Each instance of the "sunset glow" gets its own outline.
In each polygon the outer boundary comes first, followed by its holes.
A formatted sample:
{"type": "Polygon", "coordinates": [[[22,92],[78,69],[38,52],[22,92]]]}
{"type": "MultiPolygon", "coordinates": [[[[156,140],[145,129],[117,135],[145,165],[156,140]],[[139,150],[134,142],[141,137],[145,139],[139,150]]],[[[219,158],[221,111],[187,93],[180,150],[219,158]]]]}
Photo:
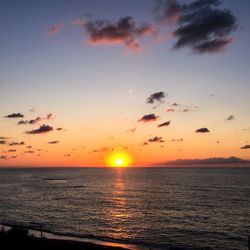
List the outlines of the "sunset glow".
{"type": "Polygon", "coordinates": [[[66,1],[62,0],[59,4],[49,1],[39,1],[29,9],[19,1],[15,1],[15,9],[10,1],[4,1],[0,10],[2,38],[1,44],[0,91],[0,167],[59,167],[80,167],[131,166],[132,161],[125,151],[133,156],[133,166],[154,166],[179,159],[203,159],[221,157],[227,158],[234,156],[249,161],[250,122],[249,109],[250,102],[249,65],[249,38],[247,29],[241,31],[240,27],[249,27],[249,1],[205,1],[204,5],[198,1],[198,8],[192,1],[170,1],[172,4],[176,2],[178,11],[171,13],[175,9],[161,1],[144,0],[138,1],[106,0],[104,5],[102,0],[66,1]],[[199,26],[197,34],[192,27],[196,27],[198,22],[199,26]],[[12,16],[19,21],[8,22],[12,16]],[[203,7],[208,11],[208,15],[203,14],[203,7]],[[220,15],[214,22],[213,14],[220,15]],[[214,27],[205,27],[212,22],[214,27]],[[194,14],[189,18],[191,9],[194,14]],[[105,5],[105,12],[100,6],[105,5]],[[84,17],[83,12],[90,13],[84,17]]]}
{"type": "Polygon", "coordinates": [[[109,155],[107,161],[107,165],[111,167],[130,167],[132,163],[132,159],[130,155],[128,153],[122,152],[114,152],[109,155]]]}

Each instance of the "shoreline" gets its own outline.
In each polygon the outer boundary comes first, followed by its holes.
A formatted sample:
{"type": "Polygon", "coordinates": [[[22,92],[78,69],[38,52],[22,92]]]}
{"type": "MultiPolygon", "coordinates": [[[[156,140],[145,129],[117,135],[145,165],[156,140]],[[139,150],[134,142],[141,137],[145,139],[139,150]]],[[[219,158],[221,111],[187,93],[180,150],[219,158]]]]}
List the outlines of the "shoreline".
{"type": "Polygon", "coordinates": [[[61,243],[72,244],[82,244],[83,247],[87,247],[92,246],[93,248],[102,249],[123,250],[144,250],[148,248],[146,248],[140,247],[132,244],[122,243],[112,241],[90,238],[78,235],[74,235],[69,233],[51,232],[50,230],[42,229],[42,231],[37,228],[39,227],[35,227],[11,223],[7,223],[1,222],[0,225],[0,229],[8,230],[12,228],[26,229],[28,230],[28,234],[29,236],[33,236],[38,239],[41,239],[41,235],[49,241],[57,241],[61,243]]]}

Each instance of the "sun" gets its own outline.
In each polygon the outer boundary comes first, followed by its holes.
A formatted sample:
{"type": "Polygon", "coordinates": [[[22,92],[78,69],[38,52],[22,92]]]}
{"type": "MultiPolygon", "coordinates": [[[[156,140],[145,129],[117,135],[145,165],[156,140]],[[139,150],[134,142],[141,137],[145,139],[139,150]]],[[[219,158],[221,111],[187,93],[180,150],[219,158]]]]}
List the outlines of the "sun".
{"type": "Polygon", "coordinates": [[[109,155],[108,154],[107,161],[107,165],[113,167],[127,167],[131,166],[132,162],[132,158],[131,157],[127,152],[114,152],[109,155]]]}

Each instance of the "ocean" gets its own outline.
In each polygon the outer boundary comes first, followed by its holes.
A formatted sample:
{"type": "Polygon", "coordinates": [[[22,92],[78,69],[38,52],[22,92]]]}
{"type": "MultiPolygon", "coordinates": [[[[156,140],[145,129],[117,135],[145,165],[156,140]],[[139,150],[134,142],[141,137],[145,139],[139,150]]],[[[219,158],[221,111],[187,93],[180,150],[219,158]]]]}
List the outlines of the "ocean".
{"type": "Polygon", "coordinates": [[[87,238],[133,245],[147,249],[228,249],[247,250],[247,241],[250,234],[250,168],[201,168],[72,168],[0,169],[0,223],[7,223],[30,226],[32,222],[41,223],[46,231],[87,238]]]}

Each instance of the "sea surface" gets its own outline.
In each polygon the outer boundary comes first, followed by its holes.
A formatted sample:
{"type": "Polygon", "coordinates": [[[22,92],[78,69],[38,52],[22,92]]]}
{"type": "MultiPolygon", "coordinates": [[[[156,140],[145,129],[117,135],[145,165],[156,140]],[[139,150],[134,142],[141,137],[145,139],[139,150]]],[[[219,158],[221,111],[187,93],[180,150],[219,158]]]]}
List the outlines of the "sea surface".
{"type": "Polygon", "coordinates": [[[87,168],[9,169],[0,169],[0,223],[8,223],[24,225],[28,225],[32,222],[42,223],[45,230],[52,232],[57,232],[89,238],[134,245],[147,249],[238,249],[236,250],[247,249],[247,239],[250,234],[250,168],[235,168],[87,168]]]}

